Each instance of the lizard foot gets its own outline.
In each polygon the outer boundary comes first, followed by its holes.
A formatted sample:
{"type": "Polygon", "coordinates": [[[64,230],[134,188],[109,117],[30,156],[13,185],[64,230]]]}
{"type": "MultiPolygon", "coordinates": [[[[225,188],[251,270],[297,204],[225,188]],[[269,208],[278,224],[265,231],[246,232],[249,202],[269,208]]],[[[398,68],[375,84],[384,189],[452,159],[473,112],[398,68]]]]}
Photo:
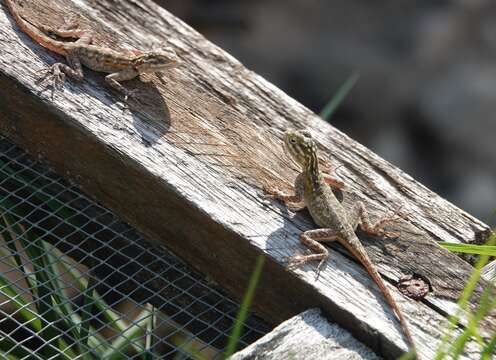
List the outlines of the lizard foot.
{"type": "MultiPolygon", "coordinates": [[[[317,254],[303,255],[299,254],[289,257],[287,257],[286,260],[288,267],[293,268],[301,266],[307,263],[312,262],[316,260],[314,255],[316,255],[317,254]]],[[[321,266],[323,262],[327,259],[316,259],[322,261],[319,263],[319,267],[321,266]]]]}
{"type": "Polygon", "coordinates": [[[362,203],[358,201],[358,210],[357,214],[359,219],[359,223],[361,230],[366,234],[378,238],[398,238],[400,235],[400,233],[396,231],[389,231],[385,230],[385,227],[390,224],[399,223],[400,220],[405,220],[407,217],[409,215],[401,211],[401,207],[398,207],[391,215],[384,217],[374,224],[370,222],[366,209],[362,203]]]}
{"type": "MultiPolygon", "coordinates": [[[[294,269],[303,265],[307,263],[312,262],[316,260],[314,256],[315,254],[311,255],[297,255],[290,257],[286,258],[286,261],[289,269],[294,269]]],[[[326,258],[320,259],[320,261],[316,269],[315,276],[315,280],[317,281],[320,275],[321,271],[327,260],[327,256],[326,258]]]]}
{"type": "Polygon", "coordinates": [[[293,212],[297,212],[302,210],[307,206],[303,201],[299,200],[297,196],[290,194],[285,193],[276,188],[270,186],[264,185],[263,190],[264,188],[264,198],[267,199],[276,200],[281,202],[285,205],[287,209],[293,212]]]}
{"type": "MultiPolygon", "coordinates": [[[[391,239],[398,238],[401,234],[397,231],[393,231],[385,230],[383,226],[378,227],[374,226],[374,227],[368,229],[362,230],[368,235],[377,238],[387,239],[391,239]]],[[[385,219],[383,220],[387,220],[389,219],[385,219]]]]}
{"type": "Polygon", "coordinates": [[[79,29],[80,25],[80,19],[78,15],[73,13],[65,17],[64,22],[64,23],[61,28],[63,30],[68,30],[79,29]]]}
{"type": "Polygon", "coordinates": [[[385,225],[393,224],[405,219],[408,217],[408,214],[402,212],[400,207],[394,211],[392,215],[387,216],[379,221],[379,222],[372,227],[367,229],[366,233],[373,236],[383,238],[397,238],[400,236],[400,232],[396,231],[389,231],[384,229],[385,225]]]}
{"type": "MultiPolygon", "coordinates": [[[[386,217],[385,222],[386,224],[397,223],[401,220],[406,220],[410,214],[406,213],[402,211],[402,207],[398,207],[393,213],[390,217],[386,217]]],[[[399,231],[384,231],[383,236],[387,238],[397,238],[401,235],[399,231]]]]}
{"type": "Polygon", "coordinates": [[[66,77],[65,72],[61,71],[60,66],[63,65],[59,63],[55,63],[48,68],[42,71],[42,77],[40,81],[43,83],[49,82],[54,89],[61,89],[63,85],[65,82],[66,77]]]}
{"type": "Polygon", "coordinates": [[[130,99],[135,99],[139,93],[139,90],[137,89],[131,90],[127,90],[127,88],[124,92],[124,102],[126,102],[130,99]]]}

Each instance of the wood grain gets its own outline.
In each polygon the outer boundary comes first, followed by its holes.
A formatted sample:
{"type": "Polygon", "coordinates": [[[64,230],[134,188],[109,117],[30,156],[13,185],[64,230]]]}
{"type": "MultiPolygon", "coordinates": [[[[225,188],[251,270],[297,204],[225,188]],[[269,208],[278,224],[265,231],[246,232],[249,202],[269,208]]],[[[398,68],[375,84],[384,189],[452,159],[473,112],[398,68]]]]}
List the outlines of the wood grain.
{"type": "MultiPolygon", "coordinates": [[[[169,13],[149,1],[61,1],[37,2],[35,12],[27,0],[23,9],[37,23],[61,21],[61,13],[80,13],[82,26],[92,26],[97,33],[97,44],[144,50],[148,43],[162,43],[175,48],[184,65],[161,75],[124,83],[128,88],[141,90],[138,98],[125,105],[119,95],[107,87],[101,74],[86,70],[86,80],[80,84],[70,81],[52,97],[45,83],[39,83],[40,71],[55,61],[64,61],[35,44],[17,28],[4,8],[0,15],[0,131],[27,150],[47,159],[58,172],[78,184],[90,195],[113,210],[154,241],[162,243],[195,268],[209,276],[237,298],[242,296],[257,256],[262,254],[268,257],[253,308],[266,319],[275,324],[311,307],[319,307],[334,321],[386,358],[394,358],[406,349],[399,326],[380,293],[361,267],[342,250],[331,252],[331,258],[318,281],[314,281],[314,266],[308,265],[294,271],[286,270],[284,259],[303,249],[298,242],[298,233],[314,226],[307,213],[291,214],[278,204],[264,199],[262,185],[290,186],[297,171],[283,152],[280,141],[282,132],[288,128],[308,128],[319,143],[322,160],[331,162],[350,192],[362,200],[376,217],[400,208],[410,216],[399,226],[402,230],[400,239],[381,241],[361,237],[371,258],[385,278],[393,284],[404,274],[418,273],[430,280],[433,290],[422,302],[407,299],[394,290],[395,297],[410,323],[422,358],[431,359],[442,333],[447,314],[453,314],[456,302],[472,269],[468,263],[438,246],[435,241],[472,242],[487,235],[487,226],[434,193],[403,172],[337,130],[169,13]]],[[[483,325],[482,334],[496,331],[494,314],[483,325]]],[[[478,358],[478,347],[472,342],[467,351],[467,358],[478,358]]],[[[479,294],[486,283],[482,282],[476,290],[479,294]]],[[[477,295],[470,306],[476,307],[477,295]]]]}

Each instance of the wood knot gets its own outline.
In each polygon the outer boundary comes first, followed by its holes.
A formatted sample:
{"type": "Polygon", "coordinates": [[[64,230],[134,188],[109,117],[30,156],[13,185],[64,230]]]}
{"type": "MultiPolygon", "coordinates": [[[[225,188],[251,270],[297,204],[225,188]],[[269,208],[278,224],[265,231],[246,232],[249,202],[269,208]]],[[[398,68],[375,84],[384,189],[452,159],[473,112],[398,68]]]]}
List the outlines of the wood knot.
{"type": "Polygon", "coordinates": [[[429,280],[425,277],[419,274],[414,273],[414,274],[405,276],[400,279],[397,286],[400,292],[404,295],[415,300],[419,300],[425,298],[428,292],[433,291],[429,280]]]}

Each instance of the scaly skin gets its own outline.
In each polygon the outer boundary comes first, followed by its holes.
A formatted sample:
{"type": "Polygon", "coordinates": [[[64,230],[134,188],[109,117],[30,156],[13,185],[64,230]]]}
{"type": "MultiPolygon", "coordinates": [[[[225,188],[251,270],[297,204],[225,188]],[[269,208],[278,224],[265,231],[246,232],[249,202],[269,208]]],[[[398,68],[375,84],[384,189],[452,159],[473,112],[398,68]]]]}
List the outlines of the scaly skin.
{"type": "Polygon", "coordinates": [[[146,52],[135,51],[129,52],[122,52],[99,46],[91,45],[92,33],[80,29],[68,28],[50,31],[61,37],[74,37],[79,39],[75,42],[58,41],[49,37],[42,31],[31,23],[20,14],[13,0],[4,0],[18,26],[36,42],[51,51],[66,57],[69,66],[61,63],[53,64],[50,69],[53,75],[54,86],[59,87],[65,80],[65,74],[78,81],[84,80],[82,65],[95,71],[109,73],[104,79],[110,86],[124,94],[126,99],[134,93],[126,89],[118,82],[132,79],[143,73],[153,73],[177,66],[179,61],[173,50],[168,49],[146,52]]]}
{"type": "Polygon", "coordinates": [[[355,233],[356,228],[359,224],[364,231],[375,236],[389,236],[383,229],[384,225],[391,222],[394,218],[387,218],[373,225],[369,223],[363,204],[357,204],[357,214],[353,216],[349,215],[333,193],[331,186],[341,188],[342,184],[321,173],[319,169],[316,145],[309,133],[305,131],[287,131],[284,137],[284,144],[291,156],[301,167],[302,171],[295,180],[295,194],[288,194],[275,190],[268,190],[272,198],[280,200],[293,210],[300,210],[306,207],[310,213],[314,221],[320,228],[303,232],[300,236],[300,242],[312,250],[314,254],[293,256],[289,262],[293,265],[299,265],[314,261],[320,261],[316,274],[329,256],[328,251],[320,242],[337,241],[349,251],[363,265],[370,276],[378,286],[397,317],[407,340],[411,347],[411,350],[415,352],[415,346],[406,321],[396,302],[373,264],[355,233]]]}

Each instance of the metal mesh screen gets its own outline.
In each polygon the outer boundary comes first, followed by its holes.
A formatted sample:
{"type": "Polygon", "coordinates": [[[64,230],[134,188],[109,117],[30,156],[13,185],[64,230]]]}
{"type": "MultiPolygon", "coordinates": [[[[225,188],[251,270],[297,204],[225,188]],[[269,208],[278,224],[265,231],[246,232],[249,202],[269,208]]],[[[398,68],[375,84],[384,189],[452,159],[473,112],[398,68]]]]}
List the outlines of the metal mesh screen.
{"type": "MultiPolygon", "coordinates": [[[[137,231],[120,220],[108,210],[88,198],[75,187],[64,181],[46,166],[35,160],[4,138],[0,137],[0,294],[0,359],[148,359],[221,358],[239,307],[165,249],[148,243],[137,231]]],[[[244,331],[239,342],[239,347],[244,347],[266,333],[270,328],[260,319],[250,316],[245,323],[244,331]]]]}

